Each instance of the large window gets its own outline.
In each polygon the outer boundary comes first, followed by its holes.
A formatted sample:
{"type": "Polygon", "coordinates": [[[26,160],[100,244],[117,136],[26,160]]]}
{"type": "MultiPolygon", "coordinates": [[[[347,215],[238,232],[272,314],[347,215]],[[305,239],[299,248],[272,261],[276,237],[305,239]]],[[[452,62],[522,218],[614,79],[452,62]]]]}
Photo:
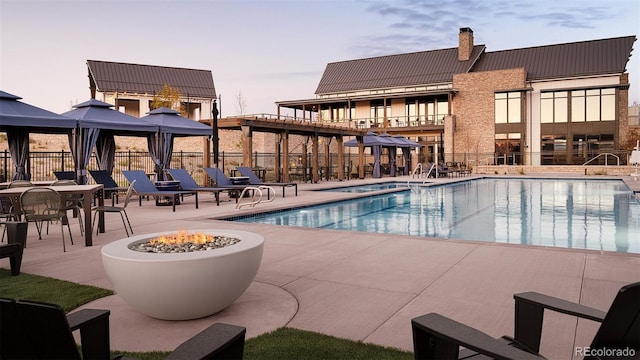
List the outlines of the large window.
{"type": "Polygon", "coordinates": [[[522,116],[522,96],[520,92],[510,92],[506,93],[495,93],[495,124],[506,123],[520,123],[522,116]]]}
{"type": "Polygon", "coordinates": [[[557,92],[547,92],[541,94],[541,123],[566,123],[568,120],[568,91],[559,91],[557,92]]]}
{"type": "Polygon", "coordinates": [[[616,112],[616,102],[615,89],[611,88],[601,89],[577,90],[569,91],[545,92],[541,94],[541,123],[565,123],[570,118],[572,122],[607,121],[614,121],[616,112]],[[571,108],[567,107],[570,101],[571,108]]]}
{"type": "Polygon", "coordinates": [[[571,92],[571,122],[598,121],[614,121],[616,104],[615,89],[611,88],[605,89],[577,90],[571,92]]]}

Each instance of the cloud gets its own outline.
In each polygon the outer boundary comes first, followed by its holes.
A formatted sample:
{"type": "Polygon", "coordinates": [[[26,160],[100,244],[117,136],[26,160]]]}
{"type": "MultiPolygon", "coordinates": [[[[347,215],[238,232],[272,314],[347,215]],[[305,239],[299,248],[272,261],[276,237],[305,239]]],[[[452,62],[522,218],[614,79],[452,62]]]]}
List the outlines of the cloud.
{"type": "Polygon", "coordinates": [[[357,56],[363,57],[426,50],[454,46],[457,41],[456,32],[459,27],[486,28],[500,24],[505,24],[518,22],[529,28],[542,27],[564,29],[591,29],[614,18],[619,8],[602,6],[599,1],[579,1],[580,7],[576,7],[576,2],[561,2],[552,0],[532,2],[524,1],[427,0],[402,0],[391,2],[377,0],[363,1],[365,11],[380,17],[380,27],[381,35],[372,35],[355,40],[351,47],[359,52],[357,56]]]}

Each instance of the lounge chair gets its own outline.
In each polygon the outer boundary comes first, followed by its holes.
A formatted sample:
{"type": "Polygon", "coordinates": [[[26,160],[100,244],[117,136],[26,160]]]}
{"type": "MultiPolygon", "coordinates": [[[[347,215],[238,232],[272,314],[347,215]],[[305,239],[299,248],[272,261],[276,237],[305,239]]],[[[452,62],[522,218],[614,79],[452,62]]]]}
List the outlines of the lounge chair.
{"type": "Polygon", "coordinates": [[[139,199],[139,206],[142,206],[142,197],[147,196],[153,196],[156,200],[157,205],[161,199],[168,199],[174,211],[176,206],[179,202],[181,196],[192,194],[195,196],[195,205],[198,209],[198,193],[195,191],[189,191],[173,190],[169,191],[159,190],[156,187],[147,176],[145,172],[141,170],[133,170],[129,171],[121,171],[130,183],[135,180],[134,189],[139,199]]]}
{"type": "MultiPolygon", "coordinates": [[[[1,339],[0,358],[5,359],[110,359],[109,319],[110,311],[97,309],[83,309],[65,316],[64,310],[57,305],[31,301],[0,298],[1,328],[1,339]],[[72,332],[79,329],[82,352],[81,356],[72,332]]],[[[243,355],[246,328],[222,323],[216,323],[180,345],[170,355],[166,359],[241,359],[243,355]]]]}
{"type": "Polygon", "coordinates": [[[221,187],[200,187],[187,171],[184,169],[168,169],[170,176],[175,180],[180,181],[180,186],[182,190],[196,191],[203,192],[210,192],[214,193],[216,199],[216,203],[219,207],[220,192],[229,190],[229,188],[221,187]]]}
{"type": "Polygon", "coordinates": [[[237,204],[239,196],[244,189],[251,185],[245,185],[233,184],[220,168],[204,168],[205,171],[212,180],[216,185],[218,187],[222,187],[227,188],[230,196],[235,198],[237,204]]]}
{"type": "Polygon", "coordinates": [[[515,294],[515,334],[513,338],[507,337],[495,339],[475,329],[435,313],[431,313],[412,319],[414,350],[416,359],[459,359],[477,352],[492,358],[509,359],[544,359],[538,354],[539,349],[545,309],[586,319],[601,322],[600,326],[590,345],[576,348],[583,350],[584,359],[605,358],[621,358],[617,355],[596,357],[597,351],[632,351],[637,355],[640,351],[640,282],[622,286],[607,313],[602,311],[579,304],[533,292],[515,294]],[[460,351],[459,346],[465,346],[466,350],[460,351]]]}
{"type": "Polygon", "coordinates": [[[75,181],[76,179],[76,175],[75,171],[53,171],[54,174],[58,180],[71,180],[75,181]]]}
{"type": "Polygon", "coordinates": [[[120,187],[112,177],[108,171],[104,170],[89,170],[90,175],[93,177],[94,181],[98,184],[102,184],[104,189],[105,195],[108,199],[110,197],[112,200],[112,206],[117,202],[119,198],[119,194],[127,191],[128,187],[120,187]]]}
{"type": "Polygon", "coordinates": [[[295,195],[297,196],[297,183],[293,182],[263,182],[250,168],[246,167],[239,167],[237,168],[241,175],[249,178],[249,184],[256,186],[262,185],[269,186],[281,186],[283,191],[283,199],[285,196],[285,187],[294,187],[295,191],[295,195]]]}

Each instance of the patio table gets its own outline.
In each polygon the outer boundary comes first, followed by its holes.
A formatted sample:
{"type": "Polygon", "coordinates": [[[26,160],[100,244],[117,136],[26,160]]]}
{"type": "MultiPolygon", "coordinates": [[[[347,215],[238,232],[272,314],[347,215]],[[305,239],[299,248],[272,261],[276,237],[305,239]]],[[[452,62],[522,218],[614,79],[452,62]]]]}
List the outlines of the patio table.
{"type": "MultiPolygon", "coordinates": [[[[46,186],[62,194],[83,195],[85,246],[92,246],[92,226],[91,215],[92,201],[94,194],[97,195],[99,207],[104,205],[104,196],[103,185],[99,184],[95,185],[73,185],[51,186],[46,186]]],[[[15,204],[19,196],[29,187],[20,187],[16,188],[9,188],[0,190],[0,197],[7,197],[15,204]]],[[[98,229],[101,233],[105,231],[104,224],[104,215],[99,216],[98,229]]]]}

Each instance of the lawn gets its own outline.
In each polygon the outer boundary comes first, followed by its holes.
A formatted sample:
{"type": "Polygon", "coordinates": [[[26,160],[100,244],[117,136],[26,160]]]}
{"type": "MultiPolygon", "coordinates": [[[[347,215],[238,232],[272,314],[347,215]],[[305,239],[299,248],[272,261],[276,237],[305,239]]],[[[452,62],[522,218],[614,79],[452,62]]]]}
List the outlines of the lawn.
{"type": "MultiPolygon", "coordinates": [[[[301,359],[310,360],[341,359],[387,359],[391,360],[412,359],[413,353],[361,342],[338,338],[317,333],[285,327],[247,340],[245,346],[244,359],[258,359],[263,360],[274,359],[301,359]]],[[[18,276],[10,276],[10,272],[5,269],[0,269],[0,297],[27,299],[58,304],[68,312],[93,300],[113,294],[110,290],[30,274],[22,273],[18,276]]],[[[120,354],[142,360],[162,359],[169,353],[165,352],[126,352],[114,350],[113,354],[120,354]]]]}

